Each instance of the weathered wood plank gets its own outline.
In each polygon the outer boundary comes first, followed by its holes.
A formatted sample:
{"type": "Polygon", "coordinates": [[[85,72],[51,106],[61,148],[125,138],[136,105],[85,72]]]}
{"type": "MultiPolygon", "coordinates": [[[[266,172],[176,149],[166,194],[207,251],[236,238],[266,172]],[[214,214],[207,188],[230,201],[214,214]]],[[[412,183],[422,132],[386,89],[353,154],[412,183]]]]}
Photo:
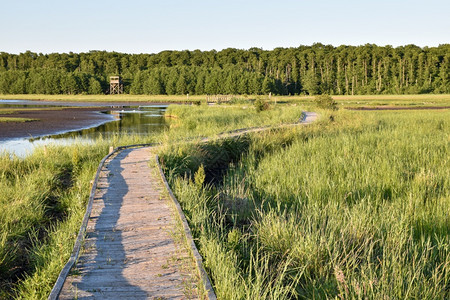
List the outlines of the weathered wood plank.
{"type": "Polygon", "coordinates": [[[108,162],[107,167],[103,168],[94,200],[92,211],[87,227],[84,248],[76,266],[66,281],[60,295],[60,299],[103,298],[164,298],[177,299],[196,298],[197,294],[195,268],[187,251],[174,241],[175,221],[159,175],[149,165],[149,160],[155,158],[148,148],[123,150],[108,162]]]}

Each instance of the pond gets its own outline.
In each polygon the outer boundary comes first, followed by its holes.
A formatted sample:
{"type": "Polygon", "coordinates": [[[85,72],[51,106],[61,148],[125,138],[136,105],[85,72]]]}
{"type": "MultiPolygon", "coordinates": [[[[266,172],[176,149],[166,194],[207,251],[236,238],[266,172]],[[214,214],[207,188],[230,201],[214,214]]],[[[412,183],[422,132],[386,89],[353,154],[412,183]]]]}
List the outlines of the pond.
{"type": "MultiPolygon", "coordinates": [[[[77,130],[38,137],[8,139],[0,142],[0,152],[7,151],[22,157],[32,152],[36,146],[52,144],[68,145],[75,142],[89,143],[100,137],[108,138],[119,133],[127,133],[135,135],[145,135],[164,130],[168,126],[165,122],[164,115],[167,105],[123,105],[113,104],[113,107],[121,107],[116,110],[111,108],[111,104],[103,106],[108,109],[99,114],[99,122],[96,123],[91,121],[89,126],[85,126],[77,130]],[[108,115],[107,119],[104,115],[108,115]]],[[[78,107],[88,107],[93,105],[93,103],[63,103],[41,102],[37,105],[35,101],[24,101],[0,100],[0,108],[36,108],[77,106],[78,107]]],[[[94,103],[98,107],[103,104],[94,103]]],[[[58,111],[53,112],[58,114],[58,111]]],[[[0,128],[2,127],[0,122],[0,128]]]]}

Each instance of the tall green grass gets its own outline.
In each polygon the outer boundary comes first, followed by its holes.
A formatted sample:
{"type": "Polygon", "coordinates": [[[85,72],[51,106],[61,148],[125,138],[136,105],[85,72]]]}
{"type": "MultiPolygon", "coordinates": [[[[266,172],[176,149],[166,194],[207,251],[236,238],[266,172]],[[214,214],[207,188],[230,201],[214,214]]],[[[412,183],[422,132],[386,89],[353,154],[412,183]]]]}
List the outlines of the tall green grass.
{"type": "Polygon", "coordinates": [[[267,110],[258,113],[253,105],[243,105],[233,106],[223,105],[210,107],[205,105],[197,106],[177,106],[169,106],[166,112],[166,116],[170,116],[173,118],[168,119],[171,129],[163,140],[163,142],[171,142],[178,138],[189,137],[212,137],[224,132],[245,128],[265,126],[274,126],[289,123],[293,123],[298,122],[302,115],[303,106],[293,105],[273,105],[267,110]]]}
{"type": "Polygon", "coordinates": [[[331,119],[323,118],[321,122],[304,129],[284,130],[252,136],[240,160],[233,159],[222,181],[198,184],[193,175],[202,164],[207,174],[211,159],[223,152],[233,152],[213,143],[202,156],[193,146],[190,150],[185,148],[167,150],[161,155],[175,191],[186,213],[220,299],[293,298],[448,299],[450,295],[450,166],[449,155],[450,111],[428,111],[424,112],[337,112],[331,119]],[[190,161],[188,171],[176,170],[179,160],[190,161]]]}
{"type": "Polygon", "coordinates": [[[46,298],[54,281],[70,255],[84,212],[90,189],[90,182],[95,171],[99,160],[107,153],[108,143],[99,144],[95,146],[50,147],[36,149],[33,154],[23,159],[4,154],[0,156],[0,221],[2,225],[0,229],[0,298],[7,298],[15,296],[31,299],[46,298]]]}

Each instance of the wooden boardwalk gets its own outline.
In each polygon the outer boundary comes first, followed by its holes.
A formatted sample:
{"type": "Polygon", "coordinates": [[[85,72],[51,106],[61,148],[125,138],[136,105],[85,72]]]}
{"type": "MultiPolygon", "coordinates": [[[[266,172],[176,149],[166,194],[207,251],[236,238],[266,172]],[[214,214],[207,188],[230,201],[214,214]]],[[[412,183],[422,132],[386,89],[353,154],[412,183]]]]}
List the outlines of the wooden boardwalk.
{"type": "Polygon", "coordinates": [[[198,274],[194,268],[194,264],[189,256],[188,251],[175,241],[176,218],[156,167],[150,167],[149,163],[153,165],[155,156],[148,148],[124,149],[106,163],[100,176],[87,229],[84,250],[70,275],[66,280],[60,295],[60,299],[113,298],[118,299],[126,298],[141,299],[178,299],[197,298],[197,279],[194,274],[198,274]]]}
{"type": "MultiPolygon", "coordinates": [[[[177,223],[177,208],[181,214],[181,209],[174,207],[161,179],[152,147],[122,149],[107,159],[100,172],[93,200],[91,213],[87,222],[85,244],[77,262],[68,277],[62,276],[60,299],[86,299],[90,298],[113,299],[200,299],[198,284],[203,284],[211,291],[208,295],[211,300],[216,298],[211,290],[209,280],[202,279],[201,260],[195,250],[193,255],[197,261],[193,260],[188,250],[179,239],[184,233],[191,238],[187,223],[183,224],[184,232],[177,223]]],[[[230,137],[270,129],[266,127],[241,130],[221,135],[221,137],[230,137]]],[[[316,113],[306,113],[299,124],[309,124],[317,118],[316,113]]],[[[58,296],[52,292],[50,299],[54,299],[58,296]]],[[[58,290],[56,283],[54,289],[58,290]]]]}

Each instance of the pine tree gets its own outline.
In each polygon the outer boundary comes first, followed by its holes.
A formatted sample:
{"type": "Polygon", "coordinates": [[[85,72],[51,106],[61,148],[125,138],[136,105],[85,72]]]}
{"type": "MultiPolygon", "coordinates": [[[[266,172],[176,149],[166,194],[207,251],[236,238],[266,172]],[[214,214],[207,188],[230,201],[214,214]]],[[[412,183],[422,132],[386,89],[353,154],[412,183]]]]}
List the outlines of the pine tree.
{"type": "Polygon", "coordinates": [[[101,94],[103,93],[101,85],[99,81],[93,77],[92,76],[89,80],[89,86],[88,93],[91,94],[101,94]]]}

